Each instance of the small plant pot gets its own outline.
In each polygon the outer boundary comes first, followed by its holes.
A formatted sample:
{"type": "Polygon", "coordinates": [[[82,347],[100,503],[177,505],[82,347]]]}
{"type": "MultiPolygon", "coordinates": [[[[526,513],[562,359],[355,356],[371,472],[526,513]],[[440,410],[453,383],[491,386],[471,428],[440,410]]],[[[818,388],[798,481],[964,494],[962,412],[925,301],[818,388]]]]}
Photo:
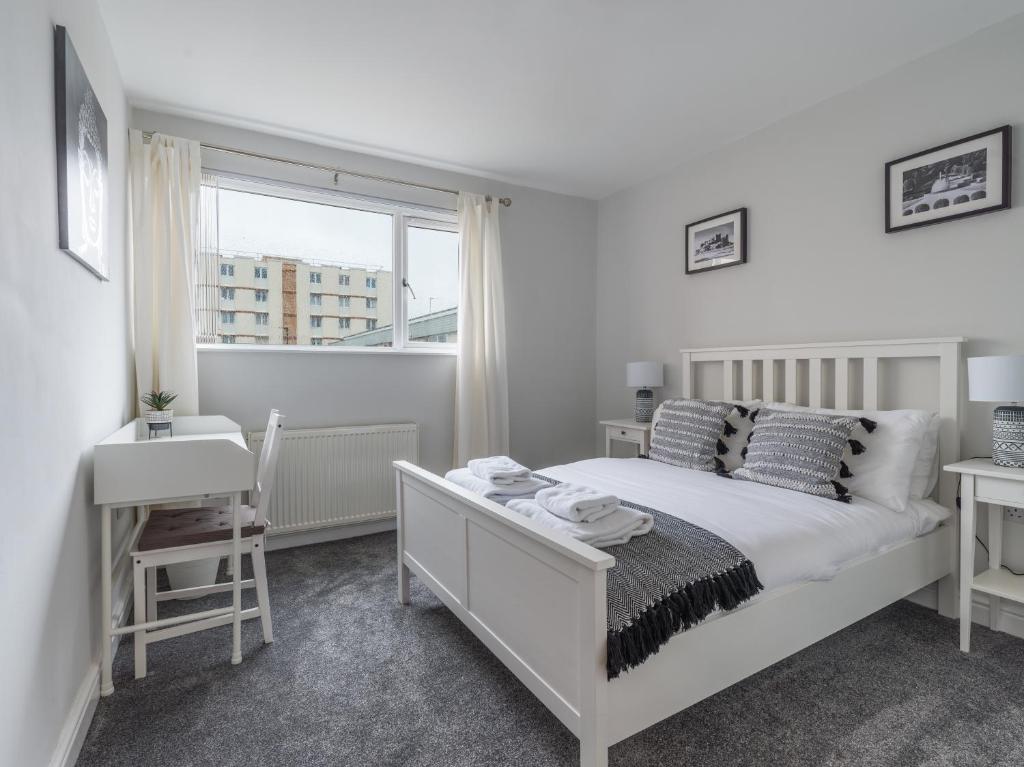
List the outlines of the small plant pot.
{"type": "Polygon", "coordinates": [[[144,418],[149,430],[150,437],[159,436],[161,432],[166,431],[173,435],[173,409],[167,409],[165,410],[150,410],[145,413],[144,418]]]}

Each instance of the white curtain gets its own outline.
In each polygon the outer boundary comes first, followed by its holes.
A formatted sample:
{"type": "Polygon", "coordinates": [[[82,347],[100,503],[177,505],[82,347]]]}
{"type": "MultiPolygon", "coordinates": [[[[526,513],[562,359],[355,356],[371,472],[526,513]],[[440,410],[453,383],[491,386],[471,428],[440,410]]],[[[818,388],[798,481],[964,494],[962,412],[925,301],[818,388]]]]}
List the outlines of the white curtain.
{"type": "Polygon", "coordinates": [[[464,466],[471,458],[509,454],[509,425],[504,303],[498,202],[488,201],[483,195],[459,193],[458,214],[460,234],[460,295],[457,344],[458,350],[456,391],[454,460],[456,466],[464,466]]]}
{"type": "Polygon", "coordinates": [[[134,297],[133,319],[137,396],[155,389],[171,390],[179,395],[172,405],[177,415],[198,414],[198,381],[194,321],[194,274],[199,215],[201,166],[199,142],[155,134],[147,145],[140,131],[134,130],[130,134],[131,232],[134,297]]]}

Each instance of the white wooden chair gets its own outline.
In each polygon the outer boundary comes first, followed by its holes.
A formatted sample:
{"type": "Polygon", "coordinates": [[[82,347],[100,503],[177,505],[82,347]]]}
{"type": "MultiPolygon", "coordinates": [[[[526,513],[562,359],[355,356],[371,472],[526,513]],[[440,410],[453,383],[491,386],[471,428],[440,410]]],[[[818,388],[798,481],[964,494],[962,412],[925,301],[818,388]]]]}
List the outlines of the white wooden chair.
{"type": "MultiPolygon", "coordinates": [[[[192,598],[233,590],[232,582],[157,592],[157,568],[175,563],[214,558],[231,557],[233,542],[233,526],[230,506],[151,510],[132,555],[134,574],[135,624],[157,620],[157,603],[171,599],[192,598]]],[[[241,506],[241,552],[251,556],[254,577],[241,582],[242,588],[256,588],[258,606],[241,612],[242,620],[260,617],[265,644],[274,641],[264,554],[267,507],[271,496],[280,444],[281,420],[285,417],[272,409],[257,468],[255,485],[250,493],[249,504],[241,506]]],[[[197,619],[160,629],[135,631],[135,678],[146,676],[146,648],[149,643],[232,623],[234,611],[225,614],[197,619]]]]}

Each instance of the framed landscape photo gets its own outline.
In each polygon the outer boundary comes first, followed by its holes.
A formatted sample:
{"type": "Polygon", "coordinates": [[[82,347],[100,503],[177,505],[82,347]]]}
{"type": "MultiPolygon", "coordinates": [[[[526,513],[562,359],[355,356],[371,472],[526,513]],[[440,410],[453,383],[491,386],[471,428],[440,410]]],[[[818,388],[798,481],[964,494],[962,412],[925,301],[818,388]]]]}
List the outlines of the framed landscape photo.
{"type": "Polygon", "coordinates": [[[108,279],[107,231],[108,227],[108,171],[107,120],[65,28],[57,25],[54,30],[55,58],[55,105],[56,125],[59,247],[75,258],[102,279],[108,279]]]}
{"type": "Polygon", "coordinates": [[[746,208],[742,208],[721,214],[686,225],[685,234],[685,273],[690,274],[718,269],[745,263],[747,259],[746,208]]]}
{"type": "Polygon", "coordinates": [[[1007,125],[987,132],[974,135],[889,162],[885,167],[885,232],[893,232],[1009,208],[1011,183],[1010,162],[1011,127],[1007,125]]]}

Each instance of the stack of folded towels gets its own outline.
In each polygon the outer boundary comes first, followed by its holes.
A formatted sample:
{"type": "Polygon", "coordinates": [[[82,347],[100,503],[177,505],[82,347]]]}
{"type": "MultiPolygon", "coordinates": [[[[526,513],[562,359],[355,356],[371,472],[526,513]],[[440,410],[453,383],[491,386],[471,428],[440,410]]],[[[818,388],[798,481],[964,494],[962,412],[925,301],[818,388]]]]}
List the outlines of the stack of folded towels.
{"type": "Polygon", "coordinates": [[[550,486],[550,483],[534,478],[530,470],[505,455],[470,460],[466,468],[452,470],[445,475],[445,479],[498,503],[505,504],[511,500],[534,496],[537,491],[550,486]]]}
{"type": "Polygon", "coordinates": [[[581,485],[565,483],[539,490],[533,500],[523,499],[512,500],[507,503],[507,508],[530,518],[544,526],[565,533],[582,542],[598,548],[602,548],[627,542],[630,538],[649,532],[653,526],[653,515],[622,506],[618,498],[581,485]]]}

